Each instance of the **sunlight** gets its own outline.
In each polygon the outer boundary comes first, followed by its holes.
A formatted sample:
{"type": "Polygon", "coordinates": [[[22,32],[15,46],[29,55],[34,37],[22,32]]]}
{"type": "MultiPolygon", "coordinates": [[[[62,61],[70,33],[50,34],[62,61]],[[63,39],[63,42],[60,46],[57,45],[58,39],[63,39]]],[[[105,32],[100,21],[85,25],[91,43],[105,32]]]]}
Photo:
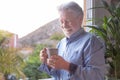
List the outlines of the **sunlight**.
{"type": "MultiPolygon", "coordinates": [[[[0,0],[0,29],[6,30],[16,34],[18,34],[19,37],[22,37],[33,31],[37,29],[41,26],[57,18],[58,18],[58,16],[56,8],[59,4],[66,1],[71,1],[69,0],[41,0],[43,1],[39,0],[0,0]]],[[[83,0],[72,0],[78,2],[83,8],[83,0]]]]}

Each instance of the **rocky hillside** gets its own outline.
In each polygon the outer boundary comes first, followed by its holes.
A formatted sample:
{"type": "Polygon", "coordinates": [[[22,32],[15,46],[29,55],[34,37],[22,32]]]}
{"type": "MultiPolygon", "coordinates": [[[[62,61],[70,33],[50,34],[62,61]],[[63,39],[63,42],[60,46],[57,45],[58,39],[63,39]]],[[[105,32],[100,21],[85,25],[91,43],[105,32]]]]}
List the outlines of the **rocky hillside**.
{"type": "Polygon", "coordinates": [[[46,43],[52,44],[56,42],[54,41],[49,39],[51,35],[52,36],[54,34],[58,33],[63,34],[60,28],[60,25],[58,19],[56,19],[40,27],[36,30],[21,38],[19,40],[20,45],[24,46],[27,45],[42,44],[46,44],[44,43],[48,44],[46,43]]]}

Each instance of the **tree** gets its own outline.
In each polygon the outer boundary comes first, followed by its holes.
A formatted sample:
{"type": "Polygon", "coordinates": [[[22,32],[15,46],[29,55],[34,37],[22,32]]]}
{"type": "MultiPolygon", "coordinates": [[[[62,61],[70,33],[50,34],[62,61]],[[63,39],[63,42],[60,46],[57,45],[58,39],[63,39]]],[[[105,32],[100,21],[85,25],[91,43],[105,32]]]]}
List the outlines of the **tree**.
{"type": "Polygon", "coordinates": [[[6,80],[7,80],[8,76],[8,75],[13,74],[15,74],[17,78],[20,76],[24,76],[25,78],[25,76],[22,72],[22,68],[23,68],[25,64],[22,58],[18,55],[19,53],[18,54],[18,49],[9,47],[7,44],[9,43],[9,38],[13,35],[10,33],[5,31],[1,31],[0,29],[0,73],[4,75],[5,79],[6,80]]]}
{"type": "Polygon", "coordinates": [[[30,55],[27,61],[26,60],[27,65],[23,70],[26,76],[31,80],[36,80],[45,78],[49,78],[50,76],[45,73],[38,70],[38,66],[39,67],[41,63],[39,58],[39,54],[40,50],[46,46],[47,45],[40,44],[39,46],[38,44],[34,51],[32,55],[30,55]]]}

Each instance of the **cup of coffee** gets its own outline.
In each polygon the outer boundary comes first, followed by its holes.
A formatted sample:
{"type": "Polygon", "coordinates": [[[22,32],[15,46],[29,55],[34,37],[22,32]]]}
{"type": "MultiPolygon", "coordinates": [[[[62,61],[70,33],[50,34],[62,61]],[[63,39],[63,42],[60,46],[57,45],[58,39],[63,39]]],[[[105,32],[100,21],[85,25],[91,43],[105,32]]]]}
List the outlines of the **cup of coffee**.
{"type": "Polygon", "coordinates": [[[50,58],[50,56],[55,55],[59,54],[58,53],[58,49],[56,48],[46,48],[47,50],[48,58],[50,58]]]}

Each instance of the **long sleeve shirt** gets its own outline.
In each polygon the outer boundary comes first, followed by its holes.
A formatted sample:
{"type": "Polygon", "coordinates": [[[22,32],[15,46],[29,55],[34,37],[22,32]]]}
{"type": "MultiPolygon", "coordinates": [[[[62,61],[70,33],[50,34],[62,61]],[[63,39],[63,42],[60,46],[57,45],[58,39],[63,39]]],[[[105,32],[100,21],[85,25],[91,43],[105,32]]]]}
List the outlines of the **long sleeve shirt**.
{"type": "Polygon", "coordinates": [[[82,28],[75,33],[69,38],[64,38],[59,42],[57,47],[58,49],[58,55],[62,56],[63,58],[64,59],[69,62],[74,64],[78,66],[77,67],[74,73],[71,73],[65,70],[61,69],[62,70],[48,69],[48,68],[46,64],[42,64],[39,68],[41,71],[45,71],[46,72],[53,77],[54,77],[54,80],[104,80],[105,72],[105,58],[104,60],[105,49],[103,43],[102,43],[96,38],[97,37],[87,32],[85,32],[82,28]]]}

